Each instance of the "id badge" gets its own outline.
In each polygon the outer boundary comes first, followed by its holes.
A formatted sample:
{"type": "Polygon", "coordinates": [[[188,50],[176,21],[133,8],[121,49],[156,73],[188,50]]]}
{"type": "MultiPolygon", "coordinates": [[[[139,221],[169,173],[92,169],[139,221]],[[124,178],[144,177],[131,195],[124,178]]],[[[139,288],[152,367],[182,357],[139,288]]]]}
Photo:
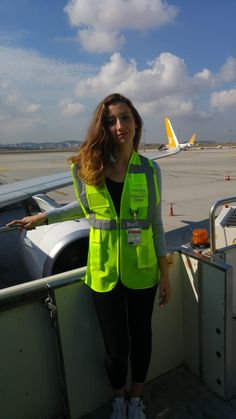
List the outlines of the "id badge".
{"type": "Polygon", "coordinates": [[[139,245],[141,242],[141,229],[139,228],[130,228],[128,231],[128,245],[133,246],[139,245]]]}

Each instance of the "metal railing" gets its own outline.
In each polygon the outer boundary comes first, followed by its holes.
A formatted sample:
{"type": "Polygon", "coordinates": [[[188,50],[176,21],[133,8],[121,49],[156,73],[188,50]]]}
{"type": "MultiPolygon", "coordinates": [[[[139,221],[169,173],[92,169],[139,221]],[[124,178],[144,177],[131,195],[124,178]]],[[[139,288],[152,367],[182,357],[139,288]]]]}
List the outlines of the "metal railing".
{"type": "Polygon", "coordinates": [[[12,227],[4,226],[2,227],[0,227],[0,233],[8,232],[16,230],[19,230],[19,227],[17,226],[12,227]]]}
{"type": "Polygon", "coordinates": [[[223,205],[230,204],[228,203],[236,202],[236,196],[232,196],[234,197],[229,197],[216,201],[212,206],[209,213],[209,217],[210,235],[210,252],[211,254],[215,254],[216,252],[216,246],[215,227],[215,216],[217,208],[223,205]]]}
{"type": "Polygon", "coordinates": [[[0,307],[3,300],[10,299],[21,298],[22,296],[27,297],[27,295],[31,295],[35,294],[40,291],[44,291],[53,288],[57,288],[80,281],[85,275],[86,267],[82,267],[69,271],[42,278],[8,287],[0,290],[0,307]]]}

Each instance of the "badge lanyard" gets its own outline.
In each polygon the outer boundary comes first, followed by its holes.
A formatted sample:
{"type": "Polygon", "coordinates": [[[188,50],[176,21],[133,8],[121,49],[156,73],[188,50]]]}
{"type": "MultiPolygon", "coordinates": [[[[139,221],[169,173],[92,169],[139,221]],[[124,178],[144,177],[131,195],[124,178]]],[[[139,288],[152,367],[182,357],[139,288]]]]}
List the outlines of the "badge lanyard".
{"type": "MultiPolygon", "coordinates": [[[[129,228],[128,231],[128,245],[132,246],[136,246],[140,244],[141,242],[141,229],[137,227],[133,228],[129,228]]],[[[130,213],[132,214],[133,218],[133,220],[136,220],[138,212],[138,209],[132,210],[134,209],[130,209],[130,213]]]]}

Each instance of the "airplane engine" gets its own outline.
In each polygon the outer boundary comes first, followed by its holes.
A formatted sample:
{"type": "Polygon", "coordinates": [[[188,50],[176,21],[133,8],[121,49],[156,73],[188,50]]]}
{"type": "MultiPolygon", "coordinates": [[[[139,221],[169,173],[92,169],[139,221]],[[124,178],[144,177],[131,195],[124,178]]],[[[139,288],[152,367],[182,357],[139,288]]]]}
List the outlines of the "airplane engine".
{"type": "Polygon", "coordinates": [[[23,232],[21,238],[21,251],[25,265],[30,274],[32,279],[36,279],[67,271],[80,267],[86,266],[88,249],[88,237],[89,229],[87,221],[83,219],[84,220],[78,220],[68,221],[61,223],[57,223],[47,226],[38,227],[34,230],[23,232]]]}
{"type": "MultiPolygon", "coordinates": [[[[36,279],[67,271],[81,267],[86,266],[87,262],[89,230],[89,224],[85,218],[40,226],[33,230],[23,232],[21,236],[20,243],[21,251],[24,263],[32,279],[36,279]]],[[[44,200],[40,194],[40,198],[34,197],[35,208],[42,210],[54,206],[54,207],[59,205],[54,201],[45,196],[44,200]]],[[[32,200],[29,205],[32,207],[32,200]]]]}

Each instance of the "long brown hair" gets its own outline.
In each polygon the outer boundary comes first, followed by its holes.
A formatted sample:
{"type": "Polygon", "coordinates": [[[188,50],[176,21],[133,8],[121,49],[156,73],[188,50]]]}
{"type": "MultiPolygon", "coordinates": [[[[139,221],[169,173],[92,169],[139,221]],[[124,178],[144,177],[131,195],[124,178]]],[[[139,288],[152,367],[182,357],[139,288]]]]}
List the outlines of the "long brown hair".
{"type": "Polygon", "coordinates": [[[114,93],[104,98],[98,105],[95,110],[85,139],[79,150],[79,154],[71,158],[71,161],[78,163],[78,175],[88,184],[99,185],[103,183],[105,170],[111,161],[112,149],[112,143],[108,127],[108,107],[112,104],[122,102],[128,105],[134,118],[136,125],[136,130],[133,142],[134,149],[136,152],[141,138],[142,128],[142,120],[138,112],[129,99],[117,93],[114,93]]]}

